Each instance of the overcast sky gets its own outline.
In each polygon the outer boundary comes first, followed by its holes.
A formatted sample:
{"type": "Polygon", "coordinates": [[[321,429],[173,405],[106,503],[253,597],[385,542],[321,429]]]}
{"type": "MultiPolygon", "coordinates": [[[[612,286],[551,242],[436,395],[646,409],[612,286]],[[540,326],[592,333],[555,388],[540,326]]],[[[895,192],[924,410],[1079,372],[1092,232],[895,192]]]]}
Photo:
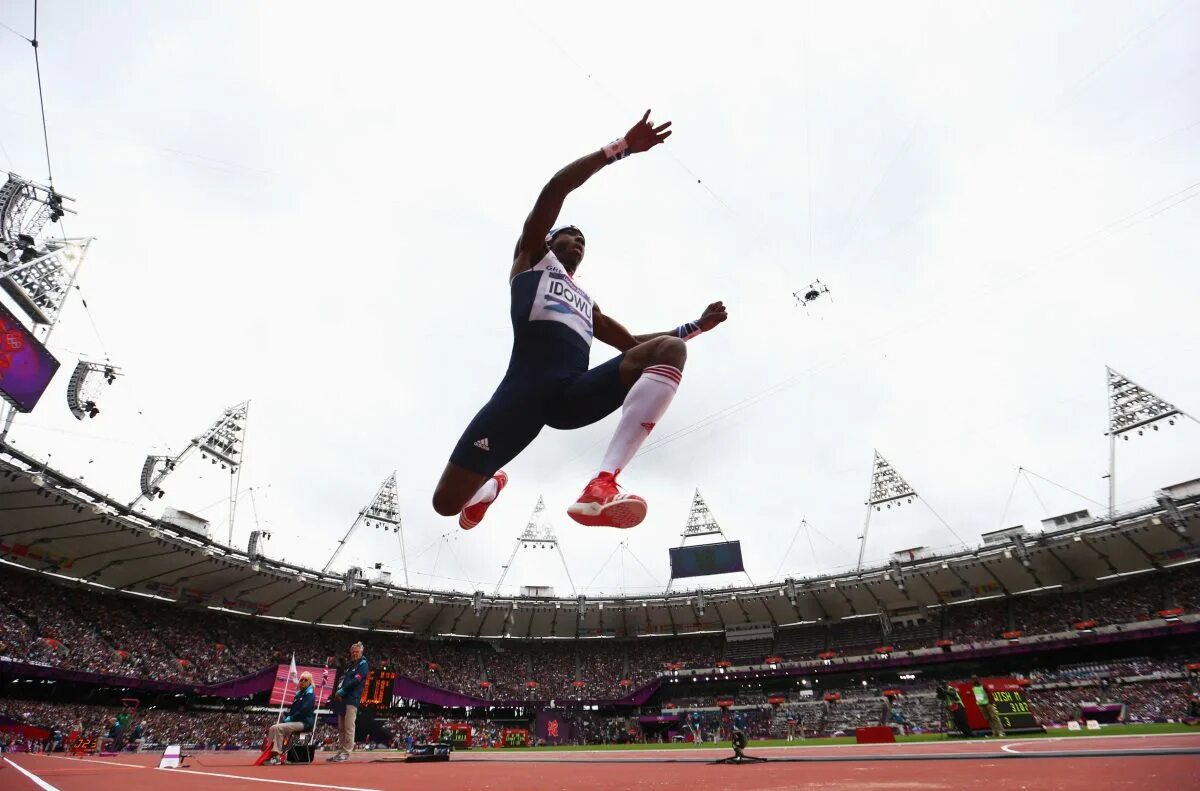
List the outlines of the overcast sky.
{"type": "MultiPolygon", "coordinates": [[[[854,563],[874,447],[893,463],[924,500],[872,520],[869,559],[911,546],[949,547],[962,538],[1083,507],[1099,513],[1106,498],[1106,363],[1193,414],[1200,414],[1196,297],[1200,286],[1200,46],[1200,4],[1189,0],[1055,3],[649,4],[624,14],[559,3],[393,4],[86,2],[42,2],[39,34],[54,180],[78,205],[67,231],[98,237],[80,277],[89,312],[74,298],[50,344],[64,367],[35,413],[18,418],[10,438],[21,448],[119,499],[132,500],[145,454],[180,451],[228,406],[250,399],[249,434],[234,541],[242,547],[256,523],[272,532],[268,554],[320,567],[381,480],[397,469],[412,584],[491,591],[540,493],[577,588],[589,593],[660,590],[697,487],[731,539],[741,539],[751,579],[810,575],[854,563]],[[507,469],[512,480],[481,526],[466,534],[431,510],[429,496],[456,439],[505,371],[511,341],[506,280],[513,242],[540,186],[561,166],[622,134],[647,107],[676,130],[666,145],[606,169],[568,199],[562,218],[584,229],[590,246],[579,279],[608,313],[639,333],[671,329],[723,298],[731,320],[691,343],[684,381],[671,409],[621,482],[650,502],[647,522],[631,531],[580,528],[564,512],[596,470],[617,417],[572,433],[547,430],[507,469]],[[62,396],[74,361],[107,356],[127,374],[102,394],[100,417],[79,424],[62,396]],[[831,291],[806,312],[791,297],[818,277],[831,291]],[[1084,497],[1032,477],[1013,486],[1020,465],[1084,497]]],[[[32,49],[18,36],[0,29],[0,69],[5,87],[0,167],[46,179],[32,49]]],[[[1118,502],[1132,507],[1162,486],[1200,476],[1200,426],[1187,422],[1119,445],[1118,502]]],[[[225,537],[228,478],[196,458],[168,479],[164,504],[201,514],[225,537]]],[[[570,586],[553,552],[522,551],[504,585],[570,586]]],[[[397,537],[363,530],[337,564],[382,562],[402,579],[397,537]]],[[[29,36],[33,2],[3,0],[0,21],[29,36]]],[[[596,343],[594,365],[616,353],[596,343]]]]}

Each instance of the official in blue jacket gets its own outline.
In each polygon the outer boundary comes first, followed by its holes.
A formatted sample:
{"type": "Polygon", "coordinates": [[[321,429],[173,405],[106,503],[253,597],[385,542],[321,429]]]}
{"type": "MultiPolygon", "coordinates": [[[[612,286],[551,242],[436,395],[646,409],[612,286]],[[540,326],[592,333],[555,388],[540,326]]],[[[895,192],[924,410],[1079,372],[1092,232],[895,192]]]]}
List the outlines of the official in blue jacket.
{"type": "Polygon", "coordinates": [[[316,708],[312,674],[306,671],[299,675],[298,687],[288,712],[283,721],[268,728],[268,738],[272,744],[272,754],[266,763],[271,766],[282,763],[280,756],[283,751],[284,741],[292,735],[303,732],[311,732],[314,728],[316,708]]]}
{"type": "Polygon", "coordinates": [[[331,762],[348,761],[355,745],[355,726],[358,706],[362,696],[368,672],[368,662],[363,656],[364,648],[362,642],[357,642],[350,647],[350,662],[344,670],[333,696],[333,709],[338,712],[338,725],[339,731],[338,752],[328,760],[331,762]]]}

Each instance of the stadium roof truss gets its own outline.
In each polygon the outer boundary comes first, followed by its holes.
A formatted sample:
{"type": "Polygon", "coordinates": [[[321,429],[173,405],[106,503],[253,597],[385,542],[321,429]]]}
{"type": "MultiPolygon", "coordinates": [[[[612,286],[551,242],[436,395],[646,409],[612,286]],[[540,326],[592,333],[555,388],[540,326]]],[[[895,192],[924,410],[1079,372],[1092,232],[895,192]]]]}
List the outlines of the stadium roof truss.
{"type": "Polygon", "coordinates": [[[11,448],[0,446],[0,559],[7,563],[131,594],[157,596],[193,608],[206,607],[336,627],[404,632],[433,636],[592,638],[702,633],[750,623],[784,625],[890,613],[908,613],[992,597],[1062,587],[1067,591],[1094,585],[1099,578],[1143,572],[1200,558],[1200,481],[1159,492],[1156,504],[1109,519],[1076,519],[1060,529],[1050,519],[1044,532],[1013,536],[969,550],[917,558],[849,572],[742,587],[665,593],[651,596],[535,598],[413,588],[358,579],[348,590],[346,577],[247,554],[172,525],[146,517],[11,448]]]}

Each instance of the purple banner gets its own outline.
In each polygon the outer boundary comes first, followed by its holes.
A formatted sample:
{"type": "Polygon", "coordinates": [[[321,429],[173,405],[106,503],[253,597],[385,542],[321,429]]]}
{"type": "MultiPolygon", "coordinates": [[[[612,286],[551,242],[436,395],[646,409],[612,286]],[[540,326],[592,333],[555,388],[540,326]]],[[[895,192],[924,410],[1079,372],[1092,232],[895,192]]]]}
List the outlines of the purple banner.
{"type": "Polygon", "coordinates": [[[0,397],[9,402],[20,412],[29,412],[34,408],[59,367],[59,363],[4,305],[0,304],[0,397]]]}
{"type": "Polygon", "coordinates": [[[232,698],[249,697],[272,689],[276,673],[276,668],[272,667],[247,676],[197,688],[198,693],[217,697],[232,698]]]}
{"type": "Polygon", "coordinates": [[[71,670],[59,667],[14,661],[6,658],[0,658],[0,673],[10,673],[17,676],[61,680],[94,684],[102,686],[149,690],[165,692],[192,692],[194,688],[191,684],[159,681],[133,677],[128,677],[71,670]]]}

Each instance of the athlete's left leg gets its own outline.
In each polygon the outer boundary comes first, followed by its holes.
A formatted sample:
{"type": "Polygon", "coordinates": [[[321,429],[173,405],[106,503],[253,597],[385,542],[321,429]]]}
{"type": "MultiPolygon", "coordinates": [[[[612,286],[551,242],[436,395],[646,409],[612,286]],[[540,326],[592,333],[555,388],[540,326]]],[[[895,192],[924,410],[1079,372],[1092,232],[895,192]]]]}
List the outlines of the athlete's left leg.
{"type": "Polygon", "coordinates": [[[669,337],[660,337],[641,344],[580,377],[561,395],[560,410],[570,413],[574,420],[552,419],[547,423],[556,428],[572,428],[592,423],[623,405],[622,416],[604,457],[599,474],[588,484],[579,500],[567,510],[571,517],[582,524],[594,526],[632,527],[644,520],[647,508],[644,500],[636,495],[619,492],[615,478],[628,464],[669,405],[681,379],[687,348],[681,339],[669,337]]]}
{"type": "Polygon", "coordinates": [[[624,401],[622,417],[601,464],[600,471],[610,473],[615,476],[628,465],[651,431],[667,410],[681,381],[687,354],[685,341],[672,337],[660,337],[638,345],[625,354],[620,367],[622,381],[632,385],[624,401]]]}

